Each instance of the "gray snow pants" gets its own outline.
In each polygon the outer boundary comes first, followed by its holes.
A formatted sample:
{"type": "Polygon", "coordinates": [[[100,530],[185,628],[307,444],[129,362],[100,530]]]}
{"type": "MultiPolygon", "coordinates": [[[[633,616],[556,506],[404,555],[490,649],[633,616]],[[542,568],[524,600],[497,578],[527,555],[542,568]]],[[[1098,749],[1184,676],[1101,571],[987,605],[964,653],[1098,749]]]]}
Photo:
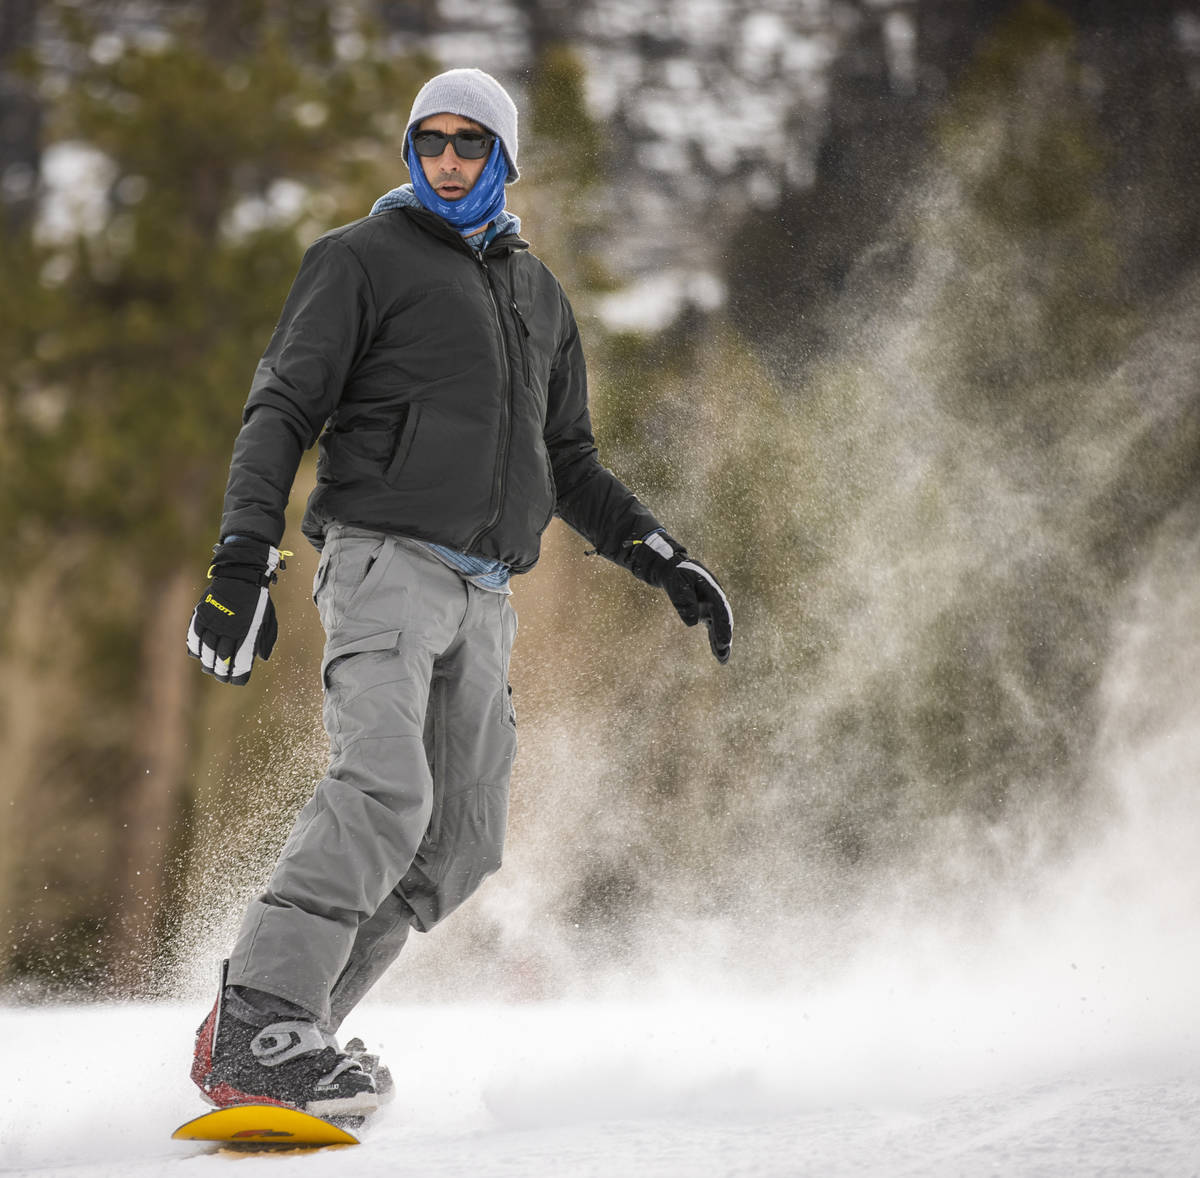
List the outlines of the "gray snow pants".
{"type": "Polygon", "coordinates": [[[228,984],[260,990],[302,1007],[332,1031],[397,957],[412,926],[425,932],[449,914],[500,866],[517,732],[508,683],[509,658],[518,623],[507,596],[474,587],[421,545],[401,537],[336,524],[328,533],[313,586],[327,640],[323,657],[324,721],[332,749],[329,769],[300,813],[264,893],[249,904],[230,962],[228,984]]]}

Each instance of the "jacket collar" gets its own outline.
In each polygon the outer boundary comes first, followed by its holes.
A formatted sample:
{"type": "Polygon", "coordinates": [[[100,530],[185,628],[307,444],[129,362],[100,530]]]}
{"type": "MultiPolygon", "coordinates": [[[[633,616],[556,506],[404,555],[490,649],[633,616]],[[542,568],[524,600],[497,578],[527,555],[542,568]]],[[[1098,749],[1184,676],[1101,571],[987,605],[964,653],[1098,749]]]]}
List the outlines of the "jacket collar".
{"type": "MultiPolygon", "coordinates": [[[[400,211],[421,227],[436,236],[451,243],[471,254],[476,253],[459,233],[446,223],[443,219],[423,208],[401,206],[400,211]]],[[[510,253],[530,248],[529,243],[514,232],[503,233],[492,241],[484,252],[486,257],[510,253]]]]}

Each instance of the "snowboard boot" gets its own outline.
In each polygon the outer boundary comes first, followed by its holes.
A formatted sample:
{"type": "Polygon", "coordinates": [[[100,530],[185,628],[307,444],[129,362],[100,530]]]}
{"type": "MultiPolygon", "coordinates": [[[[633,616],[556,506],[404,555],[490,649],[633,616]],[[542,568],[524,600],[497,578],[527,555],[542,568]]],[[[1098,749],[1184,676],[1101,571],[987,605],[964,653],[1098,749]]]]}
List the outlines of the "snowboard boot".
{"type": "Polygon", "coordinates": [[[291,1019],[260,1027],[242,1022],[223,1009],[227,963],[222,968],[221,985],[214,1007],[198,1030],[191,1075],[205,1099],[219,1107],[243,1103],[267,1103],[291,1106],[321,1117],[365,1116],[379,1107],[375,1083],[358,1061],[328,1045],[315,1022],[291,1019]]]}
{"type": "Polygon", "coordinates": [[[387,1065],[382,1063],[377,1053],[368,1052],[362,1039],[354,1038],[347,1042],[344,1048],[344,1053],[359,1063],[362,1068],[374,1081],[378,1099],[381,1104],[390,1102],[394,1098],[395,1090],[393,1078],[387,1065]]]}

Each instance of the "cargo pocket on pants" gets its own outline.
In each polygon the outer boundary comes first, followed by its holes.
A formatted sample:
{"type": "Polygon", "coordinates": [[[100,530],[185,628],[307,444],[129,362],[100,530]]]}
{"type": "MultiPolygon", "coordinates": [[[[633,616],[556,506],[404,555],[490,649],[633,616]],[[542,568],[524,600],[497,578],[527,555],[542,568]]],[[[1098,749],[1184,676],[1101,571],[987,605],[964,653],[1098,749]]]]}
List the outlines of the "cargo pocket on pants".
{"type": "Polygon", "coordinates": [[[322,664],[322,681],[326,691],[331,687],[330,672],[339,664],[352,655],[370,652],[388,651],[394,649],[402,632],[398,629],[382,631],[353,641],[326,646],[322,664]]]}
{"type": "Polygon", "coordinates": [[[502,671],[500,688],[501,722],[515,730],[517,722],[511,683],[509,679],[512,650],[516,639],[518,628],[518,616],[506,597],[501,603],[502,671]]]}
{"type": "Polygon", "coordinates": [[[340,674],[336,674],[346,663],[353,663],[354,656],[384,653],[395,650],[402,631],[396,630],[381,633],[350,643],[344,643],[332,649],[327,647],[322,663],[323,723],[330,742],[331,755],[336,757],[342,749],[343,731],[343,712],[351,700],[365,687],[370,687],[370,683],[352,673],[352,665],[340,674]]]}

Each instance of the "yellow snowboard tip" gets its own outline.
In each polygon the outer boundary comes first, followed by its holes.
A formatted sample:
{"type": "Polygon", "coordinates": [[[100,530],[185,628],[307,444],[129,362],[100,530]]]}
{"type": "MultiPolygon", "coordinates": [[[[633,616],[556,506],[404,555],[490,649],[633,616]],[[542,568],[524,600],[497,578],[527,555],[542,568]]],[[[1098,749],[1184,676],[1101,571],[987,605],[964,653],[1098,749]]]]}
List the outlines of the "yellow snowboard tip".
{"type": "Polygon", "coordinates": [[[269,1145],[289,1147],[358,1144],[358,1138],[330,1121],[289,1107],[266,1104],[244,1104],[217,1109],[185,1123],[172,1134],[172,1139],[254,1145],[269,1145]]]}

